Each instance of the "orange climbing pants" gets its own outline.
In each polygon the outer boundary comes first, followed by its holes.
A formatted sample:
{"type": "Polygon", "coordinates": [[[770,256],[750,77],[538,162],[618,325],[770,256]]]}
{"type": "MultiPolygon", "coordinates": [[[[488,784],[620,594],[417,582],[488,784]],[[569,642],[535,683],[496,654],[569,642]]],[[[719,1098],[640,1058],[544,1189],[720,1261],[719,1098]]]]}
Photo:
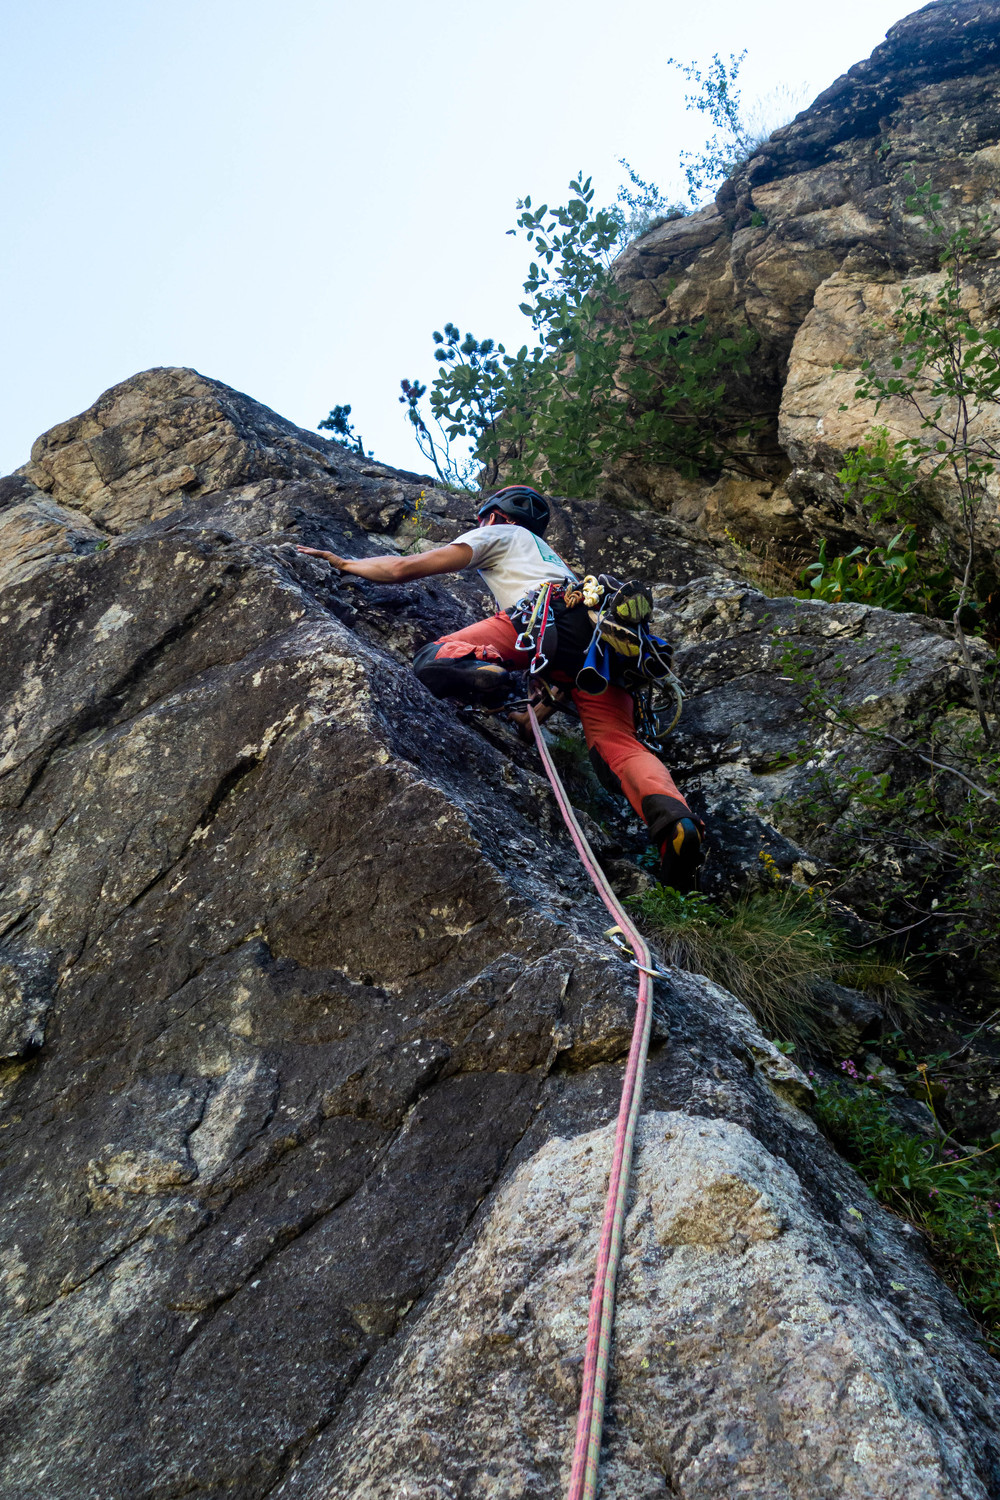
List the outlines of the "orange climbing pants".
{"type": "MultiPolygon", "coordinates": [[[[623,794],[637,814],[647,824],[652,843],[662,844],[671,825],[684,816],[703,826],[681,795],[664,763],[636,740],[633,695],[612,683],[601,695],[591,695],[573,685],[570,689],[573,703],[579,713],[591,760],[602,783],[609,789],[623,794]]],[[[444,697],[452,694],[450,686],[436,687],[435,662],[438,674],[446,662],[474,659],[526,670],[533,653],[516,649],[517,629],[505,612],[443,637],[421,651],[416,668],[420,677],[429,666],[427,685],[444,697]]],[[[556,671],[554,681],[567,674],[556,671]]]]}

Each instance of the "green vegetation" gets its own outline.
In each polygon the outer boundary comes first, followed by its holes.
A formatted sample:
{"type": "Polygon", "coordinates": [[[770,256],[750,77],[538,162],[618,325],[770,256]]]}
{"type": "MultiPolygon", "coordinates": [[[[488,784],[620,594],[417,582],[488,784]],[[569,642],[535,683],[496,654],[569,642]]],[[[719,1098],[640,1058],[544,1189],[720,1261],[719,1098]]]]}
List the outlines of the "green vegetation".
{"type": "MultiPolygon", "coordinates": [[[[400,399],[420,450],[443,482],[472,489],[507,481],[538,483],[563,494],[590,496],[607,464],[631,461],[672,466],[686,476],[748,466],[743,440],[755,424],[729,400],[734,378],[746,373],[755,338],[747,327],[725,335],[710,334],[705,319],[670,327],[634,314],[612,271],[612,260],[632,238],[691,210],[665,199],[656,185],[643,179],[622,159],[628,178],[611,207],[596,207],[591,179],[581,172],[571,183],[569,201],[555,208],[521,199],[516,227],[533,251],[519,309],[530,321],[533,341],[513,353],[492,338],[481,339],[450,322],[433,334],[440,371],[431,383],[404,379],[400,399]]],[[[736,82],[745,53],[724,63],[717,53],[705,70],[670,59],[697,88],[685,98],[688,108],[706,115],[715,129],[701,152],[681,155],[693,204],[748,157],[795,109],[794,97],[784,88],[746,112],[736,82]]]]}
{"type": "Polygon", "coordinates": [[[900,531],[884,546],[875,546],[867,551],[859,546],[846,555],[828,559],[826,539],[821,541],[817,560],[802,570],[801,576],[809,588],[796,591],[797,595],[832,602],[848,601],[865,603],[892,610],[916,612],[939,617],[957,596],[951,569],[939,567],[933,571],[919,554],[915,542],[915,531],[900,531]]]}
{"type": "MultiPolygon", "coordinates": [[[[811,647],[783,645],[781,672],[803,688],[802,704],[819,733],[833,726],[871,742],[875,764],[859,765],[857,748],[834,755],[813,773],[809,794],[773,808],[782,830],[813,845],[822,838],[828,863],[841,872],[833,891],[903,942],[901,946],[941,969],[941,978],[951,985],[957,966],[968,965],[984,974],[995,973],[1000,962],[1000,860],[997,856],[997,805],[1000,800],[1000,748],[984,736],[978,718],[966,709],[937,707],[912,721],[906,740],[863,722],[848,701],[849,667],[841,656],[818,664],[811,647]]],[[[909,662],[898,646],[881,648],[890,686],[908,672],[909,662]]]]}
{"type": "MultiPolygon", "coordinates": [[[[796,93],[783,84],[746,110],[736,81],[747,54],[746,49],[738,56],[731,54],[727,64],[716,52],[704,72],[694,64],[685,64],[671,58],[669,64],[679,69],[689,81],[697,86],[695,92],[685,96],[687,109],[704,113],[714,126],[713,133],[699,152],[681,152],[680,163],[688,182],[690,201],[697,205],[744,162],[749,159],[778,127],[792,118],[802,102],[802,92],[796,93]]],[[[750,222],[756,227],[764,225],[764,216],[755,210],[750,222]]]]}
{"type": "Polygon", "coordinates": [[[367,453],[361,436],[357,433],[349,419],[352,409],[350,404],[334,406],[326,417],[317,424],[319,430],[328,430],[334,433],[337,440],[354,449],[363,456],[372,457],[371,452],[367,453]]]}
{"type": "Polygon", "coordinates": [[[863,362],[854,399],[874,402],[875,412],[902,408],[919,422],[917,434],[891,442],[886,426],[874,427],[866,440],[849,454],[838,476],[847,498],[875,523],[891,521],[907,527],[885,548],[876,548],[859,564],[860,550],[834,560],[821,553],[812,587],[824,598],[823,587],[867,590],[891,609],[918,609],[952,619],[984,737],[992,735],[978,677],[968,649],[964,631],[995,612],[989,608],[997,591],[996,560],[982,555],[979,519],[1000,459],[1000,443],[990,434],[1000,412],[1000,329],[975,325],[970,310],[979,300],[974,276],[980,262],[996,259],[996,226],[981,214],[953,229],[944,220],[941,199],[928,182],[920,185],[910,173],[914,191],[907,200],[908,212],[920,216],[939,251],[940,274],[936,287],[904,285],[899,307],[885,331],[895,347],[887,369],[879,358],[863,362]],[[929,562],[930,543],[942,506],[950,500],[957,513],[959,542],[947,569],[943,556],[929,562]]]}
{"type": "MultiPolygon", "coordinates": [[[[1000,1131],[994,1134],[991,1145],[982,1150],[962,1151],[939,1126],[937,1139],[914,1136],[901,1127],[877,1086],[849,1061],[840,1064],[846,1081],[825,1086],[814,1079],[817,1119],[830,1139],[854,1164],[877,1196],[891,1209],[927,1233],[939,1268],[990,1334],[993,1345],[1000,1344],[1000,1249],[996,1217],[1000,1210],[1000,1164],[992,1152],[1000,1143],[1000,1131]]],[[[916,1074],[920,1076],[933,1114],[934,1096],[926,1065],[917,1065],[916,1074]]]]}
{"type": "Polygon", "coordinates": [[[407,554],[414,554],[420,551],[421,545],[429,535],[431,526],[426,513],[426,492],[422,489],[415,502],[412,514],[406,518],[408,528],[412,527],[412,537],[405,550],[407,554]]]}
{"type": "MultiPolygon", "coordinates": [[[[745,425],[727,403],[727,380],[745,370],[754,340],[748,329],[736,336],[710,335],[705,320],[669,328],[635,316],[610,267],[626,224],[623,208],[596,208],[591,180],[580,174],[571,184],[568,202],[554,208],[522,199],[517,226],[533,251],[520,310],[530,321],[535,343],[512,352],[490,338],[481,340],[450,322],[434,335],[439,372],[430,387],[416,379],[401,381],[401,399],[420,449],[442,479],[470,487],[495,485],[501,473],[510,482],[533,482],[565,494],[591,495],[606,463],[631,459],[667,464],[690,476],[741,459],[736,443],[745,425]],[[468,460],[456,456],[469,447],[468,460]]],[[[633,219],[658,201],[658,189],[632,176],[641,193],[625,194],[633,219]]]]}
{"type": "MultiPolygon", "coordinates": [[[[866,721],[848,699],[848,670],[843,660],[784,645],[781,670],[804,687],[803,704],[821,734],[833,727],[870,742],[869,765],[859,764],[856,746],[815,770],[810,794],[778,812],[785,830],[814,844],[818,836],[840,876],[835,891],[927,963],[939,981],[953,987],[958,974],[976,975],[973,987],[992,983],[1000,967],[1000,861],[995,857],[1000,768],[996,732],[997,664],[980,667],[973,661],[965,631],[996,632],[996,561],[982,547],[980,519],[1000,462],[1000,449],[991,435],[1000,412],[1000,330],[976,327],[969,311],[979,304],[977,278],[982,261],[996,262],[995,226],[978,215],[952,229],[944,222],[939,195],[912,177],[908,211],[920,217],[939,252],[940,274],[904,288],[898,310],[884,331],[892,354],[863,363],[855,398],[918,419],[917,434],[892,442],[887,426],[877,426],[847,457],[839,475],[846,499],[877,525],[892,522],[903,527],[887,544],[830,559],[823,543],[818,559],[803,570],[802,597],[863,602],[950,619],[961,652],[974,710],[941,704],[909,725],[904,739],[866,721]],[[948,556],[931,538],[940,534],[941,512],[950,506],[958,521],[959,540],[948,556]]],[[[904,676],[910,665],[896,646],[888,685],[904,676]]]]}
{"type": "MultiPolygon", "coordinates": [[[[398,398],[420,451],[444,486],[469,491],[488,489],[500,481],[532,483],[572,496],[591,496],[608,465],[632,461],[673,467],[683,475],[718,474],[724,466],[753,470],[753,452],[744,439],[759,424],[733,397],[739,377],[749,373],[748,357],[757,339],[746,324],[723,333],[710,333],[705,318],[665,328],[659,320],[636,316],[612,271],[613,260],[630,241],[691,208],[668,199],[621,158],[627,177],[610,207],[597,207],[591,179],[581,171],[569,186],[569,200],[556,207],[520,199],[515,233],[522,233],[531,253],[519,309],[531,324],[531,337],[517,351],[448,322],[433,334],[438,372],[431,382],[403,378],[398,398]]],[[[785,87],[745,111],[736,82],[746,52],[725,62],[716,53],[705,70],[669,59],[696,88],[686,98],[687,108],[706,115],[714,129],[701,152],[680,156],[692,203],[697,203],[793,114],[798,102],[785,87]]],[[[336,406],[320,425],[363,453],[364,444],[349,422],[351,406],[336,406]]]]}
{"type": "Polygon", "coordinates": [[[692,211],[683,203],[666,201],[656,184],[641,179],[626,159],[619,157],[619,164],[628,173],[629,183],[619,186],[616,203],[610,211],[617,216],[619,225],[619,244],[624,246],[669,219],[686,216],[692,211]]]}
{"type": "Polygon", "coordinates": [[[902,967],[852,950],[841,931],[824,910],[822,901],[806,890],[776,885],[742,897],[726,907],[701,894],[683,895],[659,884],[629,901],[649,929],[665,961],[706,976],[738,996],[751,1009],[767,1033],[787,1040],[820,1041],[823,1034],[823,1014],[812,993],[818,981],[828,980],[877,993],[882,997],[905,1005],[916,992],[902,967]]]}

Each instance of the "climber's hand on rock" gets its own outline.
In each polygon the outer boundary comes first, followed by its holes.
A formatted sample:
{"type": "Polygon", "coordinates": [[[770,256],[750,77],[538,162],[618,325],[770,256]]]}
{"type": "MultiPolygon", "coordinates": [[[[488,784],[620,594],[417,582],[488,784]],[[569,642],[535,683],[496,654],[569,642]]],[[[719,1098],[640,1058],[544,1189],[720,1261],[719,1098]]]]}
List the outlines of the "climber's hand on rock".
{"type": "Polygon", "coordinates": [[[301,545],[297,545],[296,550],[302,554],[323,559],[339,570],[343,570],[347,560],[329,551],[301,545]]]}

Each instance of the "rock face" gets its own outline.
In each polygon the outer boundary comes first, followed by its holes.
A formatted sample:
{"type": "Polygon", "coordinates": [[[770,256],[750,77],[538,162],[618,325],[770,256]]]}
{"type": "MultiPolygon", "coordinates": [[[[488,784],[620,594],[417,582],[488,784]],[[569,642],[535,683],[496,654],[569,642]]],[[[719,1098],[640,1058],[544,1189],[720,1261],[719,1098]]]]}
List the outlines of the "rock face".
{"type": "MultiPolygon", "coordinates": [[[[872,404],[853,401],[857,371],[869,356],[888,375],[893,350],[885,327],[906,285],[933,291],[939,280],[935,242],[906,204],[916,182],[930,181],[942,198],[944,217],[953,227],[1000,210],[1000,5],[993,0],[940,0],[900,20],[869,60],[854,67],[769,141],[722,186],[715,204],[688,217],[668,221],[631,245],[618,263],[637,312],[672,323],[705,316],[719,330],[748,325],[759,337],[745,406],[764,422],[759,480],[725,478],[713,487],[687,485],[669,473],[633,467],[617,477],[610,489],[647,499],[721,537],[728,526],[744,537],[814,547],[821,536],[844,545],[873,533],[846,499],[834,477],[846,448],[857,444],[877,419],[894,438],[916,433],[920,423],[901,401],[890,402],[876,417],[872,404]]],[[[995,256],[981,263],[972,277],[973,317],[993,327],[1000,304],[1000,274],[995,256]]],[[[941,486],[938,535],[953,541],[959,524],[946,487],[941,486]]],[[[1000,523],[994,503],[984,521],[984,546],[1000,546],[1000,523]]]]}
{"type": "MultiPolygon", "coordinates": [[[[741,1125],[678,1112],[650,1111],[643,1119],[620,1281],[614,1420],[605,1452],[603,1492],[614,1496],[655,1494],[838,1497],[978,1496],[989,1493],[966,1458],[959,1413],[938,1408],[925,1346],[905,1333],[889,1303],[877,1307],[857,1295],[867,1278],[863,1256],[847,1257],[830,1243],[794,1172],[741,1125]]],[[[585,1338],[590,1282],[614,1128],[605,1127],[568,1140],[554,1137],[525,1164],[497,1197],[475,1243],[443,1281],[350,1437],[323,1462],[318,1453],[279,1494],[322,1493],[354,1500],[465,1493],[493,1497],[558,1493],[565,1484],[565,1432],[577,1395],[574,1373],[585,1338]],[[441,1411],[452,1407],[463,1414],[458,1434],[440,1431],[441,1411]]],[[[881,1235],[865,1201],[864,1234],[881,1235]]]]}
{"type": "MultiPolygon", "coordinates": [[[[407,669],[412,649],[480,612],[480,589],[463,578],[390,588],[339,579],[289,545],[296,540],[358,554],[409,546],[421,489],[435,542],[465,526],[466,503],[307,433],[192,370],[138,375],[38,442],[29,465],[0,489],[7,548],[0,594],[0,989],[4,1416],[0,1489],[13,1500],[298,1496],[559,1495],[571,1453],[590,1259],[632,1010],[632,972],[602,937],[608,918],[581,874],[534,756],[500,726],[472,721],[428,696],[407,669]]],[[[905,1225],[881,1211],[800,1108],[810,1088],[731,994],[677,970],[657,986],[657,1016],[622,1289],[605,1490],[607,1495],[1000,1496],[995,1366],[905,1225]]],[[[769,777],[774,746],[796,731],[793,696],[777,714],[770,750],[749,712],[754,673],[769,674],[761,598],[719,573],[717,552],[682,523],[649,512],[561,506],[555,543],[579,562],[650,575],[684,640],[694,692],[677,754],[696,791],[733,801],[732,828],[746,832],[741,786],[769,777]]],[[[797,628],[845,644],[858,685],[890,716],[955,672],[951,645],[926,623],[891,616],[915,662],[912,681],[880,684],[870,642],[884,617],[813,606],[797,628]]]]}

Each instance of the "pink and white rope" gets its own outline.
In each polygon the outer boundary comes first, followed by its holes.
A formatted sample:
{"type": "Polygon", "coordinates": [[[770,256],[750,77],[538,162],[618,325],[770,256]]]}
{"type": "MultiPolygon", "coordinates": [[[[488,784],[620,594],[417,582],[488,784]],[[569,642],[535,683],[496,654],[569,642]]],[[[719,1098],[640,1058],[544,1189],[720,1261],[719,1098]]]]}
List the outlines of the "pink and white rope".
{"type": "Polygon", "coordinates": [[[601,898],[633,950],[639,972],[636,1015],[619,1110],[613,1155],[590,1304],[581,1400],[567,1500],[594,1500],[597,1490],[605,1402],[615,1310],[615,1293],[635,1134],[640,1109],[652,1018],[651,956],[647,944],[629,918],[599,866],[569,802],[533,709],[529,704],[528,713],[537,748],[561,812],[582,863],[601,898]]]}

